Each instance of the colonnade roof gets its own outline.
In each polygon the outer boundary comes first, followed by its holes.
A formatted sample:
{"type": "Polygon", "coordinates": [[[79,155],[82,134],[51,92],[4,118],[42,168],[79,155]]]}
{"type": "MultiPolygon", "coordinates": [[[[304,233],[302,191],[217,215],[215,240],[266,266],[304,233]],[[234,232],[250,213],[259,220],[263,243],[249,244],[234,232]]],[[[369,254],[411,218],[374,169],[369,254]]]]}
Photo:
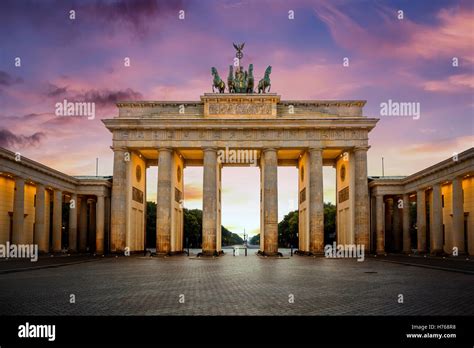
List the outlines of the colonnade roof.
{"type": "Polygon", "coordinates": [[[25,179],[28,184],[42,184],[49,188],[59,189],[68,192],[73,192],[81,191],[81,186],[92,186],[111,187],[111,176],[71,176],[23,156],[4,148],[0,147],[0,175],[4,175],[12,177],[21,177],[25,179]]]}
{"type": "Polygon", "coordinates": [[[467,177],[474,174],[474,146],[462,152],[454,155],[447,159],[407,176],[369,176],[369,187],[375,189],[385,187],[383,194],[389,194],[391,188],[394,194],[398,194],[403,191],[410,192],[418,189],[429,188],[431,185],[439,183],[443,184],[457,177],[467,177]]]}

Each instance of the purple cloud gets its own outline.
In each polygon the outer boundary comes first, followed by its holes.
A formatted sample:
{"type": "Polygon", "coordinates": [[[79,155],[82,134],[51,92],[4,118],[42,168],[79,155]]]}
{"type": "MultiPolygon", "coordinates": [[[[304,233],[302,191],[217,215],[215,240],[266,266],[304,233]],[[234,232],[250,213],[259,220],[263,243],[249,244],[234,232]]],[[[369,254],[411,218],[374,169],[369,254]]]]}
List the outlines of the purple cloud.
{"type": "Polygon", "coordinates": [[[6,129],[0,129],[0,147],[5,147],[5,148],[18,146],[25,147],[37,147],[45,137],[45,134],[42,132],[37,132],[30,136],[20,135],[16,135],[10,131],[6,129]]]}

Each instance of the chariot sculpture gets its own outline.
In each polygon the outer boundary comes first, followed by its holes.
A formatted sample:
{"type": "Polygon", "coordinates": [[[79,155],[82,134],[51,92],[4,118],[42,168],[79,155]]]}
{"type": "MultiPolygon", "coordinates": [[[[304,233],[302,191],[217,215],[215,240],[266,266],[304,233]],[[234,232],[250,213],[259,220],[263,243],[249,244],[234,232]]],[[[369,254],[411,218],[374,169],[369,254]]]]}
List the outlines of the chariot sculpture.
{"type": "MultiPolygon", "coordinates": [[[[233,43],[233,45],[236,50],[236,64],[229,66],[229,73],[227,79],[227,91],[230,93],[245,93],[250,94],[255,93],[255,82],[253,72],[253,64],[249,64],[248,70],[245,70],[240,64],[241,59],[243,58],[243,54],[242,50],[245,44],[246,43],[238,44],[233,43]]],[[[258,93],[265,93],[270,92],[271,86],[270,76],[271,72],[271,66],[268,66],[262,79],[258,81],[257,89],[258,93]]],[[[218,93],[225,93],[226,85],[219,75],[216,67],[211,67],[211,73],[213,77],[212,90],[214,94],[217,88],[218,93]]]]}

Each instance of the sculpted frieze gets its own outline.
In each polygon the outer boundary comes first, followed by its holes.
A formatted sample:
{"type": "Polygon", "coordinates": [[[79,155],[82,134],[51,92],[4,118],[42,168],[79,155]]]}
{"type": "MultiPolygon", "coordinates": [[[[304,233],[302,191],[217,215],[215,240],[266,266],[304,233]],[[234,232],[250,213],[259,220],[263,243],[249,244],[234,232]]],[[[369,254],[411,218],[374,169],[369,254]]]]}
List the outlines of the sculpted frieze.
{"type": "Polygon", "coordinates": [[[148,140],[175,140],[173,141],[186,140],[225,140],[287,140],[291,141],[296,140],[306,141],[317,140],[363,140],[367,138],[367,131],[363,130],[336,130],[314,129],[241,129],[231,130],[227,129],[187,130],[180,129],[144,130],[118,130],[116,136],[117,140],[139,141],[148,140]]]}

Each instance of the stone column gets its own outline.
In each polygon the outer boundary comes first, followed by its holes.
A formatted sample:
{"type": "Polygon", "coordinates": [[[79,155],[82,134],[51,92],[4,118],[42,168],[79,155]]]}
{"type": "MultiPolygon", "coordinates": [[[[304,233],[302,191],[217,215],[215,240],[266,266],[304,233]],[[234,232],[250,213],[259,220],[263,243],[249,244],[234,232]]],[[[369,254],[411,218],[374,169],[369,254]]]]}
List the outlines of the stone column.
{"type": "Polygon", "coordinates": [[[310,253],[324,253],[324,212],[323,189],[323,167],[322,148],[311,148],[309,151],[310,160],[309,180],[310,183],[309,192],[310,236],[310,253]]]}
{"type": "Polygon", "coordinates": [[[54,190],[53,213],[53,229],[52,248],[53,252],[61,252],[62,242],[61,236],[62,238],[62,191],[58,190],[54,190]]]}
{"type": "Polygon", "coordinates": [[[204,153],[203,188],[203,202],[202,225],[202,252],[206,255],[214,255],[217,251],[217,228],[216,224],[217,218],[217,182],[218,178],[217,174],[217,150],[214,148],[205,148],[204,153]]]}
{"type": "Polygon", "coordinates": [[[355,165],[355,179],[354,200],[355,198],[354,207],[355,210],[354,215],[354,232],[356,244],[364,245],[365,251],[370,251],[369,211],[369,194],[368,187],[367,164],[367,151],[370,147],[357,147],[354,149],[355,165]]]}
{"type": "Polygon", "coordinates": [[[400,226],[400,210],[401,210],[399,202],[400,197],[398,196],[394,196],[393,201],[393,220],[392,231],[394,246],[394,250],[398,252],[400,251],[402,242],[400,232],[401,231],[400,226]]]}
{"type": "Polygon", "coordinates": [[[426,212],[425,193],[424,189],[417,190],[417,246],[418,252],[422,253],[426,252],[426,212]]]}
{"type": "Polygon", "coordinates": [[[384,199],[384,226],[385,236],[384,240],[385,244],[385,250],[390,252],[394,251],[392,249],[394,245],[393,226],[392,222],[393,210],[393,199],[389,196],[384,199]]]}
{"type": "Polygon", "coordinates": [[[96,240],[96,202],[93,198],[89,200],[89,206],[88,204],[89,210],[88,237],[87,244],[91,252],[95,250],[96,240]]]}
{"type": "Polygon", "coordinates": [[[384,199],[383,195],[377,195],[376,198],[376,250],[377,254],[385,254],[385,241],[384,220],[384,213],[383,211],[384,199]]]}
{"type": "Polygon", "coordinates": [[[37,184],[36,187],[35,217],[35,230],[34,243],[38,244],[38,248],[40,252],[48,252],[48,246],[49,242],[48,237],[45,226],[45,186],[42,184],[37,184]]]}
{"type": "Polygon", "coordinates": [[[431,208],[432,212],[430,215],[431,219],[430,224],[430,230],[431,254],[443,254],[443,245],[442,230],[443,222],[442,201],[441,184],[434,184],[432,192],[433,197],[432,202],[432,206],[431,208]]]}
{"type": "Polygon", "coordinates": [[[156,232],[157,254],[168,254],[171,250],[171,224],[172,204],[171,200],[172,178],[172,156],[173,154],[171,149],[161,148],[159,150],[158,173],[157,198],[157,213],[156,232]]]}
{"type": "Polygon", "coordinates": [[[23,177],[15,177],[15,181],[13,213],[13,228],[12,243],[17,244],[23,244],[25,240],[24,225],[24,189],[25,181],[23,177]]]}
{"type": "Polygon", "coordinates": [[[114,148],[114,157],[113,180],[111,206],[111,241],[110,247],[112,252],[122,252],[125,250],[126,238],[127,207],[127,181],[127,171],[130,160],[130,153],[126,158],[127,150],[124,148],[114,148]]]}
{"type": "Polygon", "coordinates": [[[463,199],[462,182],[462,178],[457,177],[452,180],[452,206],[453,210],[452,239],[452,244],[453,248],[457,246],[459,254],[465,252],[464,237],[464,214],[463,199]]]}
{"type": "Polygon", "coordinates": [[[104,196],[102,195],[98,195],[97,197],[96,210],[96,253],[101,254],[105,253],[104,252],[104,231],[105,205],[104,196]]]}
{"type": "Polygon", "coordinates": [[[278,169],[278,165],[277,150],[273,148],[264,149],[262,154],[264,158],[263,185],[264,193],[263,197],[264,217],[264,255],[278,255],[278,177],[277,173],[278,169]]]}
{"type": "Polygon", "coordinates": [[[411,250],[411,246],[410,225],[410,211],[409,194],[404,194],[403,197],[403,252],[408,254],[411,250]]]}
{"type": "Polygon", "coordinates": [[[68,237],[69,251],[76,252],[77,250],[77,233],[78,207],[77,194],[73,193],[71,196],[69,204],[69,230],[68,237]]]}
{"type": "Polygon", "coordinates": [[[79,229],[79,251],[83,252],[86,251],[87,245],[87,199],[86,197],[82,197],[80,203],[79,229]]]}

